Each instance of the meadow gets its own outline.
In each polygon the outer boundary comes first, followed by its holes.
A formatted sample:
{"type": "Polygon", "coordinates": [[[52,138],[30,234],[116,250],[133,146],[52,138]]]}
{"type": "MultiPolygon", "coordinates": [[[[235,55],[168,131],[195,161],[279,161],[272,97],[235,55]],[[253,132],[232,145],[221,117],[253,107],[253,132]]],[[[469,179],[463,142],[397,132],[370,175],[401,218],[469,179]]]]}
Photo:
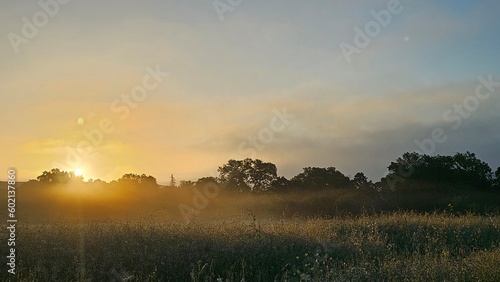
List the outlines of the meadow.
{"type": "MultiPolygon", "coordinates": [[[[178,221],[161,221],[146,217],[135,222],[119,221],[95,221],[89,222],[67,221],[20,224],[18,231],[18,271],[15,278],[3,271],[0,277],[2,281],[356,281],[500,281],[500,217],[468,215],[456,216],[450,214],[398,212],[374,215],[341,216],[330,218],[310,218],[266,219],[249,212],[238,219],[182,222],[178,221]]],[[[6,233],[2,230],[1,241],[6,242],[6,233]]]]}
{"type": "MultiPolygon", "coordinates": [[[[238,193],[222,190],[215,196],[202,201],[195,189],[155,189],[121,186],[114,187],[93,185],[86,183],[42,186],[36,184],[18,184],[16,194],[16,275],[9,274],[5,268],[0,275],[0,281],[239,281],[500,281],[500,218],[497,193],[476,193],[475,198],[463,197],[462,203],[444,195],[430,194],[425,197],[406,193],[376,194],[350,189],[339,189],[285,193],[238,193]],[[180,205],[194,207],[194,213],[184,214],[180,205]],[[401,203],[416,209],[401,209],[401,203]],[[471,200],[478,204],[469,205],[471,200]]],[[[6,261],[8,230],[3,227],[0,232],[4,265],[6,261]]],[[[1,191],[0,202],[7,202],[7,192],[1,191]]],[[[7,209],[1,209],[0,218],[8,219],[7,209]]]]}

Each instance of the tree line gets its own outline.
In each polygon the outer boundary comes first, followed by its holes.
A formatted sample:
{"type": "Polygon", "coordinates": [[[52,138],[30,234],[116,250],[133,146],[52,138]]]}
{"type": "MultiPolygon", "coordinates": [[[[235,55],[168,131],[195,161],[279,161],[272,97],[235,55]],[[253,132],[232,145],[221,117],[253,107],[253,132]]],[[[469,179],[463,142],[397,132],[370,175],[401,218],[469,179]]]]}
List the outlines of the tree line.
{"type": "Polygon", "coordinates": [[[299,173],[289,179],[279,175],[275,164],[257,159],[230,160],[218,167],[218,175],[214,177],[202,177],[195,181],[185,180],[177,182],[171,174],[169,185],[159,185],[155,177],[144,174],[127,173],[118,179],[108,182],[97,179],[84,181],[81,176],[75,176],[73,172],[62,171],[56,168],[43,172],[40,176],[24,185],[31,187],[56,187],[68,185],[98,191],[126,191],[149,191],[153,198],[162,201],[165,197],[179,199],[179,195],[185,198],[195,197],[201,191],[220,191],[218,199],[222,201],[245,195],[249,195],[262,205],[261,209],[285,209],[309,215],[343,212],[356,213],[366,209],[377,211],[410,210],[419,211],[442,211],[490,213],[500,213],[500,168],[494,170],[486,163],[477,158],[475,154],[470,152],[460,153],[450,156],[437,155],[432,156],[409,151],[388,164],[388,174],[376,182],[369,180],[363,172],[359,172],[352,176],[346,175],[334,167],[306,167],[299,173]],[[266,204],[273,202],[270,208],[266,204]],[[272,199],[271,202],[263,199],[272,199]]]}
{"type": "MultiPolygon", "coordinates": [[[[500,166],[494,173],[490,166],[476,157],[474,153],[469,152],[446,156],[441,155],[433,156],[413,152],[404,154],[388,165],[389,173],[376,182],[369,181],[363,172],[358,172],[352,177],[347,176],[332,166],[328,167],[305,167],[301,173],[289,179],[277,175],[277,168],[275,164],[257,159],[230,160],[218,168],[218,177],[203,177],[195,181],[180,181],[178,186],[172,175],[169,187],[186,188],[203,185],[207,183],[216,183],[230,191],[255,193],[264,192],[282,192],[303,190],[352,189],[375,192],[389,191],[424,190],[432,189],[437,190],[457,189],[462,190],[500,190],[500,166]]],[[[98,179],[94,180],[90,179],[87,183],[94,184],[125,185],[149,188],[155,188],[166,187],[158,185],[156,178],[151,175],[128,173],[118,179],[108,183],[98,179]]],[[[37,177],[36,182],[47,184],[63,184],[73,182],[83,182],[82,176],[75,176],[73,172],[63,171],[56,168],[49,171],[45,171],[37,177]]]]}

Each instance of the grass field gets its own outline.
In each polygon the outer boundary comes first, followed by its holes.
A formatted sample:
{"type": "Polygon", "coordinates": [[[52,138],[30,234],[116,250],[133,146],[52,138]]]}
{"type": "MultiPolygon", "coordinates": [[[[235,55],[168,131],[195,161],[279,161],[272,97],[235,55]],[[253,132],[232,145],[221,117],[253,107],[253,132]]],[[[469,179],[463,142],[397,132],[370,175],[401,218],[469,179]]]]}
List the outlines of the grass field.
{"type": "MultiPolygon", "coordinates": [[[[100,222],[82,224],[65,222],[55,223],[18,225],[17,274],[13,276],[3,271],[0,277],[1,281],[500,281],[500,217],[483,217],[468,215],[458,217],[444,214],[396,213],[382,215],[338,217],[329,219],[267,219],[246,215],[238,220],[222,220],[186,223],[182,222],[161,222],[145,219],[139,222],[129,223],[122,221],[100,222]]],[[[8,235],[3,229],[1,241],[6,241],[8,235]]]]}

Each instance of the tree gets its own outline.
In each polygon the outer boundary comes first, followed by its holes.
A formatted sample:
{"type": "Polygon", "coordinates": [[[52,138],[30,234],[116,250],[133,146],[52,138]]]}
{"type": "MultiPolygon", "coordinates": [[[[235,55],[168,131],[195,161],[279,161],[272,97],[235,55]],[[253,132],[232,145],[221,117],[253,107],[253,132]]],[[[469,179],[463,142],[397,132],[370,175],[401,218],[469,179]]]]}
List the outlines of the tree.
{"type": "Polygon", "coordinates": [[[498,189],[500,188],[500,167],[498,167],[495,173],[494,187],[498,189]]]}
{"type": "Polygon", "coordinates": [[[299,188],[313,189],[334,188],[348,188],[351,184],[350,179],[339,171],[337,171],[335,167],[322,168],[316,167],[307,167],[303,169],[303,172],[293,177],[291,180],[292,185],[299,188]]]}
{"type": "Polygon", "coordinates": [[[370,182],[363,172],[359,172],[357,173],[356,173],[352,181],[351,182],[353,187],[358,190],[367,190],[375,187],[374,186],[372,182],[371,180],[370,182]]]}
{"type": "Polygon", "coordinates": [[[272,184],[277,178],[277,169],[274,164],[262,161],[258,159],[255,160],[249,158],[242,160],[230,160],[221,167],[218,168],[219,175],[218,180],[228,186],[236,189],[240,191],[265,191],[272,188],[272,184]]]}
{"type": "Polygon", "coordinates": [[[116,182],[121,185],[127,185],[133,187],[158,188],[157,179],[152,176],[148,176],[144,174],[141,175],[130,173],[126,174],[125,174],[116,182]]]}
{"type": "Polygon", "coordinates": [[[80,176],[75,176],[73,172],[62,171],[57,168],[54,168],[49,171],[44,171],[41,175],[37,177],[37,179],[40,183],[51,184],[63,184],[68,183],[71,181],[83,181],[83,178],[80,176]]]}
{"type": "Polygon", "coordinates": [[[183,188],[183,189],[187,188],[191,188],[195,186],[195,182],[188,180],[181,180],[179,186],[179,188],[183,188]]]}
{"type": "Polygon", "coordinates": [[[246,177],[245,170],[243,166],[243,161],[239,161],[231,159],[225,164],[221,167],[218,168],[219,175],[218,180],[222,183],[226,184],[228,186],[240,189],[241,190],[245,190],[250,189],[245,181],[246,177]]]}
{"type": "Polygon", "coordinates": [[[203,178],[199,178],[195,183],[195,185],[201,187],[208,184],[217,184],[217,179],[214,177],[201,177],[203,178]]]}
{"type": "Polygon", "coordinates": [[[246,167],[248,176],[248,182],[253,190],[260,191],[264,191],[268,190],[272,187],[272,183],[277,179],[277,169],[275,164],[268,162],[264,162],[258,159],[255,160],[247,159],[244,162],[244,166],[246,167]]]}
{"type": "Polygon", "coordinates": [[[389,175],[385,178],[386,182],[395,183],[394,188],[413,189],[427,187],[434,189],[440,189],[453,186],[480,189],[491,187],[493,178],[491,169],[488,164],[478,159],[473,152],[458,153],[453,156],[443,156],[439,155],[435,156],[423,155],[414,152],[405,154],[389,165],[389,175]]]}
{"type": "Polygon", "coordinates": [[[286,190],[291,187],[290,183],[292,183],[286,178],[282,176],[279,176],[274,182],[273,180],[272,187],[273,191],[280,192],[282,192],[286,190]]]}
{"type": "Polygon", "coordinates": [[[170,179],[169,186],[172,187],[176,187],[176,180],[173,175],[174,174],[171,174],[170,179]]]}
{"type": "Polygon", "coordinates": [[[457,181],[461,184],[464,184],[476,188],[483,189],[487,188],[491,188],[493,181],[493,174],[491,169],[488,164],[478,159],[477,158],[474,153],[466,152],[465,154],[457,153],[453,158],[453,170],[455,171],[457,181]]]}
{"type": "Polygon", "coordinates": [[[90,184],[104,185],[107,184],[106,182],[100,179],[90,179],[86,182],[90,184]]]}
{"type": "Polygon", "coordinates": [[[396,184],[404,184],[405,188],[411,187],[413,183],[404,181],[408,178],[418,179],[422,175],[421,171],[421,167],[424,166],[425,160],[426,162],[425,156],[415,152],[405,153],[400,157],[398,157],[395,161],[390,163],[388,167],[389,173],[385,178],[383,183],[388,183],[391,188],[396,188],[396,184]]]}

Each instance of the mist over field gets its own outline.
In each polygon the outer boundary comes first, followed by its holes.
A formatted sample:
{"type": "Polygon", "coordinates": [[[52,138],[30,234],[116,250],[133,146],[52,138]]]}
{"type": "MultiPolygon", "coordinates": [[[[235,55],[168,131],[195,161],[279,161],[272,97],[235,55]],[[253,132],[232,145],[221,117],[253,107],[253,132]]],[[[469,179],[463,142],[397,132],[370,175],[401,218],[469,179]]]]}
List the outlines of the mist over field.
{"type": "MultiPolygon", "coordinates": [[[[162,221],[180,221],[189,222],[195,220],[241,219],[249,215],[257,215],[261,218],[286,219],[297,217],[327,217],[350,214],[377,213],[403,210],[421,212],[447,212],[453,214],[475,213],[484,215],[498,213],[500,169],[495,172],[484,162],[478,159],[473,153],[468,152],[447,156],[432,156],[406,153],[388,166],[391,173],[374,183],[361,172],[350,178],[334,168],[305,167],[302,172],[290,179],[277,175],[277,165],[257,159],[231,160],[218,167],[219,177],[202,177],[195,181],[176,180],[172,174],[170,185],[159,185],[155,177],[149,175],[129,173],[109,183],[99,180],[84,181],[82,176],[57,169],[45,171],[34,180],[17,184],[16,195],[18,211],[16,216],[26,222],[77,220],[81,222],[109,220],[138,220],[142,217],[162,221]],[[413,172],[403,177],[401,171],[413,172]]],[[[6,200],[7,192],[0,196],[6,200]]]]}
{"type": "Polygon", "coordinates": [[[0,201],[8,202],[8,208],[0,212],[0,216],[8,219],[8,228],[0,233],[0,238],[13,247],[7,257],[9,272],[2,274],[2,281],[50,280],[55,281],[171,281],[297,281],[448,280],[473,280],[496,281],[500,276],[495,266],[500,260],[500,169],[494,171],[472,152],[458,153],[452,156],[431,156],[413,152],[404,154],[388,165],[389,174],[374,183],[361,172],[350,178],[334,167],[305,167],[302,172],[289,179],[277,175],[277,165],[257,159],[229,160],[217,168],[218,177],[201,177],[197,181],[177,180],[172,174],[169,185],[159,185],[155,177],[144,174],[128,173],[110,182],[90,179],[85,182],[81,171],[68,172],[56,168],[44,171],[35,179],[25,182],[15,182],[15,170],[9,170],[9,181],[1,183],[0,201]]]}
{"type": "MultiPolygon", "coordinates": [[[[191,189],[175,187],[157,188],[120,185],[113,187],[102,184],[74,183],[47,185],[32,182],[20,184],[17,190],[17,270],[15,279],[4,271],[0,276],[3,281],[264,281],[391,281],[466,280],[497,281],[500,277],[497,266],[500,261],[500,225],[498,193],[482,192],[474,201],[483,205],[464,207],[457,199],[445,205],[442,198],[437,203],[442,203],[444,208],[425,211],[431,207],[420,203],[426,197],[415,195],[407,196],[405,204],[421,211],[406,210],[389,202],[402,199],[403,194],[393,193],[399,195],[386,198],[344,188],[318,191],[247,193],[221,190],[214,198],[204,198],[191,189]]],[[[8,233],[2,230],[0,240],[7,241],[8,233]]],[[[437,196],[432,192],[428,197],[437,196]]]]}

